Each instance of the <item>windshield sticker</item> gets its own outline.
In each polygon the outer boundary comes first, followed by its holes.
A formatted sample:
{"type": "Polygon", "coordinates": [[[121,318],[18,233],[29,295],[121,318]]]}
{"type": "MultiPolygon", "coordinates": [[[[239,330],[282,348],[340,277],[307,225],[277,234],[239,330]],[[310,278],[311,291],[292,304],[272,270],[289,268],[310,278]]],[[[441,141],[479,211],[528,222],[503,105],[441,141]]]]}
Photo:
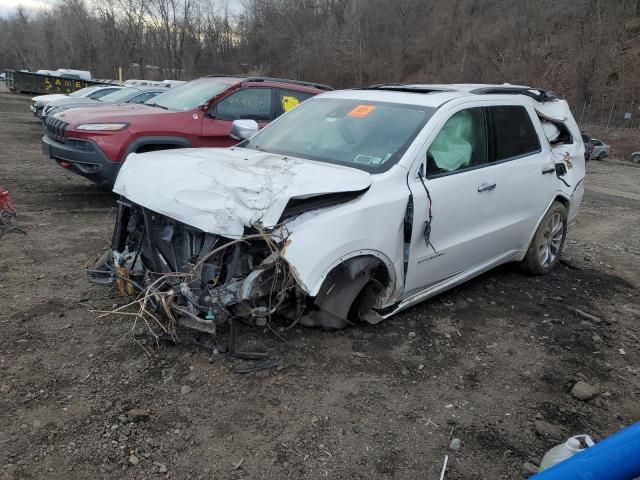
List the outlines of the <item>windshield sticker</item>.
{"type": "Polygon", "coordinates": [[[359,154],[354,158],[354,163],[373,165],[377,165],[381,164],[383,158],[379,157],[370,156],[368,155],[359,154]]]}
{"type": "Polygon", "coordinates": [[[300,104],[299,99],[293,96],[283,96],[281,101],[283,110],[285,113],[291,110],[300,104]]]}
{"type": "Polygon", "coordinates": [[[363,118],[369,115],[375,108],[376,107],[372,105],[368,105],[364,104],[366,105],[358,105],[347,114],[349,117],[362,118],[363,118]]]}

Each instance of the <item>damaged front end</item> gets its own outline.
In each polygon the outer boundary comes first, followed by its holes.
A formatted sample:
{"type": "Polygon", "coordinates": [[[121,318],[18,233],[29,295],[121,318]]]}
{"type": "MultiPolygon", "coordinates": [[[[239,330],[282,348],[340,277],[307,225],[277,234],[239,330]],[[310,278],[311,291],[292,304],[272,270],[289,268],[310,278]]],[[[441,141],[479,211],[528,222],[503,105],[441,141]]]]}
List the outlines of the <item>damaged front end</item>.
{"type": "Polygon", "coordinates": [[[287,244],[286,232],[280,228],[267,231],[258,228],[248,229],[241,238],[233,239],[200,230],[123,199],[118,202],[118,213],[110,250],[89,273],[91,280],[103,283],[114,281],[122,293],[142,292],[149,300],[149,307],[155,312],[162,312],[170,319],[183,326],[214,334],[217,327],[234,317],[259,326],[265,325],[268,318],[275,313],[293,320],[299,319],[303,309],[304,296],[282,254],[287,244]]]}

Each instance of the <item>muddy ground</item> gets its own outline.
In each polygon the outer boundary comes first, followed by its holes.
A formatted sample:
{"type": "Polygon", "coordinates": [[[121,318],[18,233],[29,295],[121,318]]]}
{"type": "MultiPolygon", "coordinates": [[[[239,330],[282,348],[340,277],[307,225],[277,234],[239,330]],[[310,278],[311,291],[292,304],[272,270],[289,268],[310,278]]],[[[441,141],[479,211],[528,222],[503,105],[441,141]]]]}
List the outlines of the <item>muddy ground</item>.
{"type": "Polygon", "coordinates": [[[243,346],[281,359],[281,368],[245,376],[232,372],[233,362],[209,359],[207,352],[197,345],[137,344],[132,337],[129,317],[100,318],[91,311],[125,303],[109,288],[89,284],[82,269],[107,246],[113,224],[115,199],[42,157],[40,150],[41,127],[28,110],[28,98],[0,92],[0,184],[9,189],[27,235],[7,234],[0,241],[0,479],[89,479],[249,479],[438,479],[445,455],[449,455],[448,479],[522,479],[524,462],[536,462],[556,442],[541,438],[534,423],[542,419],[560,428],[563,437],[586,432],[598,440],[640,418],[640,299],[640,169],[616,160],[589,163],[585,203],[570,232],[563,263],[549,277],[528,277],[512,266],[502,267],[374,327],[365,325],[338,332],[296,328],[280,333],[286,343],[268,331],[242,331],[243,346]],[[570,390],[580,378],[597,387],[602,394],[586,403],[573,397],[570,390]],[[462,440],[458,452],[449,448],[452,437],[462,440]],[[149,411],[129,414],[135,408],[149,411]]]}

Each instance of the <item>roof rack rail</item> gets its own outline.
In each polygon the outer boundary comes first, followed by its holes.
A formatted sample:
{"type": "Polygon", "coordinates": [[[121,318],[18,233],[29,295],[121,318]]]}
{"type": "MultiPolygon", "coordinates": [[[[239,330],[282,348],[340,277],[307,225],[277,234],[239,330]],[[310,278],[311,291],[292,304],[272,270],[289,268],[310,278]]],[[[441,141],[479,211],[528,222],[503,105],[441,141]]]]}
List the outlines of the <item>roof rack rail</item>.
{"type": "Polygon", "coordinates": [[[472,93],[481,95],[486,94],[519,94],[527,96],[541,103],[552,101],[558,98],[554,92],[537,88],[527,87],[501,86],[490,86],[474,89],[469,92],[472,93]]]}
{"type": "Polygon", "coordinates": [[[408,93],[417,93],[424,94],[440,92],[452,91],[452,89],[440,88],[408,84],[396,83],[384,83],[361,88],[363,90],[379,90],[394,91],[408,93]]]}
{"type": "Polygon", "coordinates": [[[207,74],[209,75],[205,75],[205,77],[221,77],[240,78],[247,78],[247,76],[246,75],[228,74],[207,74]]]}
{"type": "Polygon", "coordinates": [[[245,81],[252,82],[276,82],[289,83],[297,85],[316,88],[321,90],[330,91],[334,89],[330,86],[318,83],[299,80],[295,80],[287,79],[272,77],[247,77],[245,81]]]}
{"type": "Polygon", "coordinates": [[[242,79],[247,82],[276,82],[287,83],[316,88],[322,90],[330,91],[334,89],[327,85],[313,82],[272,77],[260,76],[252,76],[232,74],[210,74],[205,77],[225,77],[242,79]]]}

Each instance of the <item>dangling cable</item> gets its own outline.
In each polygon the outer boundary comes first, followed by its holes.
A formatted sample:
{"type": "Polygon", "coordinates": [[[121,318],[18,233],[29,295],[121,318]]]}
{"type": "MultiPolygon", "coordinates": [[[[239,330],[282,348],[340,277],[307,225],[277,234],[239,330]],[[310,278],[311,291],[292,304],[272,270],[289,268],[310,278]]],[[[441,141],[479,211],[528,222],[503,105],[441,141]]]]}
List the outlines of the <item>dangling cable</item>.
{"type": "Polygon", "coordinates": [[[429,204],[428,209],[428,219],[425,223],[424,232],[423,231],[426,244],[431,247],[436,254],[440,254],[436,249],[432,243],[430,239],[431,231],[431,225],[433,217],[432,212],[432,199],[423,177],[422,171],[420,171],[418,175],[424,188],[427,195],[428,200],[429,204]]]}

